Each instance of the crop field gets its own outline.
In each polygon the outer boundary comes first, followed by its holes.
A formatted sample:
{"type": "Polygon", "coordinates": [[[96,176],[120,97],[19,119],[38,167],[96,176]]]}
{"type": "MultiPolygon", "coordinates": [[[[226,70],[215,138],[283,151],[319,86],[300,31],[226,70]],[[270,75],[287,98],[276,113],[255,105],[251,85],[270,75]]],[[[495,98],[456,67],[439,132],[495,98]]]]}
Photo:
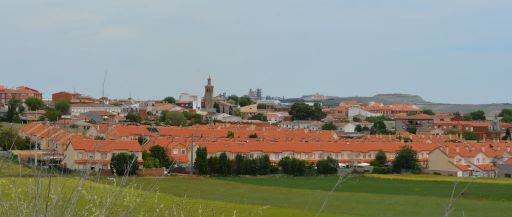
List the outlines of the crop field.
{"type": "Polygon", "coordinates": [[[442,216],[448,204],[455,183],[457,183],[455,194],[466,188],[468,189],[455,202],[450,216],[486,216],[491,217],[510,216],[509,211],[512,207],[512,180],[502,179],[461,179],[453,177],[422,175],[383,175],[351,176],[331,191],[339,178],[335,176],[298,177],[278,176],[254,177],[191,177],[185,176],[112,178],[82,174],[51,176],[29,176],[42,173],[4,161],[0,166],[0,216],[19,216],[15,213],[21,213],[25,216],[40,216],[33,213],[47,213],[52,216],[227,216],[317,216],[352,216],[387,216],[391,217],[410,216],[420,217],[442,216]]]}

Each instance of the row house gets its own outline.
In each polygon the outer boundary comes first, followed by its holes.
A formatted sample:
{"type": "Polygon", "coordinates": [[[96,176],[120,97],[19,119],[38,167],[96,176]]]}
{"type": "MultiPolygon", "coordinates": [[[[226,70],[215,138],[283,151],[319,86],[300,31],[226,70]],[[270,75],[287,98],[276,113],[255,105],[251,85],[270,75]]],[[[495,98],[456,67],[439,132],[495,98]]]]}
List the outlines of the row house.
{"type": "Polygon", "coordinates": [[[408,130],[408,129],[415,128],[416,130],[416,134],[430,134],[434,129],[434,116],[430,115],[422,114],[419,114],[415,115],[410,115],[412,116],[404,115],[400,115],[396,117],[395,118],[395,127],[397,132],[404,132],[408,130]]]}
{"type": "Polygon", "coordinates": [[[111,105],[105,104],[72,104],[70,108],[70,112],[72,116],[79,116],[82,114],[90,112],[108,112],[116,114],[120,114],[122,111],[122,107],[118,106],[111,105]]]}
{"type": "Polygon", "coordinates": [[[434,123],[434,128],[442,130],[446,133],[453,132],[457,133],[472,132],[476,134],[480,139],[497,139],[501,138],[502,134],[504,133],[504,129],[511,128],[512,126],[507,123],[501,123],[498,121],[440,121],[434,123]]]}
{"type": "Polygon", "coordinates": [[[477,177],[496,177],[496,170],[495,165],[511,157],[511,146],[503,146],[488,144],[482,144],[478,145],[474,144],[458,144],[456,145],[439,147],[430,153],[428,163],[428,172],[434,173],[434,172],[446,175],[452,175],[462,177],[476,176],[477,177]]]}
{"type": "Polygon", "coordinates": [[[73,170],[90,170],[92,171],[107,170],[111,169],[110,166],[111,159],[113,154],[123,153],[134,154],[137,156],[137,163],[143,163],[142,154],[142,149],[137,141],[102,140],[80,139],[73,139],[69,144],[64,154],[64,158],[61,163],[63,167],[73,170]]]}
{"type": "Polygon", "coordinates": [[[52,102],[54,103],[60,100],[64,100],[74,104],[79,103],[85,104],[90,103],[95,103],[98,101],[94,98],[86,96],[82,96],[82,94],[78,93],[74,93],[63,91],[60,92],[54,93],[52,95],[52,102]]]}

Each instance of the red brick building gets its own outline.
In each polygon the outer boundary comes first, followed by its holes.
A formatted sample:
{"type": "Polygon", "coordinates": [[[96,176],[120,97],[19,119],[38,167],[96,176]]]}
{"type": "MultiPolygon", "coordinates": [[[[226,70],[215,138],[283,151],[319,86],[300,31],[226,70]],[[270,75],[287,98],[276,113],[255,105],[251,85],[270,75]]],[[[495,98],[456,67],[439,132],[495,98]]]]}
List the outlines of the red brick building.
{"type": "Polygon", "coordinates": [[[96,101],[97,100],[91,97],[82,96],[80,93],[73,93],[62,91],[63,92],[59,92],[52,94],[52,102],[55,102],[59,100],[66,100],[71,102],[72,103],[95,103],[96,101]]]}
{"type": "Polygon", "coordinates": [[[8,103],[11,99],[15,98],[24,101],[25,99],[33,97],[34,98],[42,99],[42,93],[37,90],[28,87],[22,86],[12,89],[6,88],[2,86],[0,86],[0,105],[4,105],[8,103]]]}

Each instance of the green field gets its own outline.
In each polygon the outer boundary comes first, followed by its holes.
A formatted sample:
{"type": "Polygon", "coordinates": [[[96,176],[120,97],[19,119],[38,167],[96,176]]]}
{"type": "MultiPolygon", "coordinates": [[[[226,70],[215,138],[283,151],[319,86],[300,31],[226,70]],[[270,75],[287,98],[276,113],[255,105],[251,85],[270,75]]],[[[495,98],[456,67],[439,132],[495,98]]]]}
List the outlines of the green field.
{"type": "MultiPolygon", "coordinates": [[[[512,180],[500,179],[461,179],[453,177],[422,175],[385,175],[353,176],[339,186],[333,193],[328,194],[339,178],[332,176],[304,177],[271,176],[263,177],[228,177],[220,178],[177,176],[165,177],[129,177],[126,184],[121,184],[122,178],[112,179],[93,176],[84,180],[77,176],[62,176],[52,179],[52,185],[49,185],[49,178],[33,178],[26,175],[35,172],[21,166],[24,177],[19,177],[20,167],[15,165],[10,167],[3,163],[0,172],[0,202],[10,201],[16,197],[12,189],[21,189],[18,197],[26,198],[27,207],[38,207],[31,201],[37,192],[47,192],[49,186],[53,186],[51,191],[56,210],[67,210],[65,205],[73,193],[78,191],[79,199],[74,210],[85,211],[83,216],[99,215],[104,209],[113,216],[129,214],[136,216],[169,216],[314,216],[325,201],[325,208],[320,216],[348,216],[419,217],[442,216],[449,199],[455,182],[459,182],[458,191],[470,183],[469,188],[459,200],[455,202],[454,210],[450,216],[496,216],[511,216],[508,212],[512,207],[512,180]],[[116,198],[107,209],[104,205],[109,198],[116,198]],[[40,186],[39,190],[33,186],[40,186]]],[[[47,201],[46,193],[40,195],[41,201],[47,201]]]]}

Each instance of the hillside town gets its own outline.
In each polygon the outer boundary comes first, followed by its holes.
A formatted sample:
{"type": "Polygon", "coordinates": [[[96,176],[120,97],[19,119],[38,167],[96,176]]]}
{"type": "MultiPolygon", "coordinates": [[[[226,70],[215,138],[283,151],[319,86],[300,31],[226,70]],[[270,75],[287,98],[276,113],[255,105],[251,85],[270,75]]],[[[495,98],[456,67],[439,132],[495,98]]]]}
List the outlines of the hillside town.
{"type": "Polygon", "coordinates": [[[344,101],[333,107],[323,106],[321,102],[325,98],[318,94],[307,96],[307,102],[290,102],[278,97],[264,97],[261,89],[250,89],[248,94],[243,96],[216,94],[212,78],[205,81],[204,96],[182,93],[176,98],[170,97],[160,100],[110,99],[104,96],[97,98],[74,92],[62,91],[51,94],[51,99],[45,100],[41,92],[33,88],[23,86],[14,88],[0,87],[0,114],[6,122],[21,123],[18,136],[31,144],[10,147],[2,146],[3,151],[10,151],[22,160],[31,164],[53,167],[74,171],[96,171],[111,172],[111,161],[114,154],[125,153],[134,154],[140,171],[152,172],[153,167],[144,153],[148,153],[156,146],[164,148],[166,156],[174,162],[171,168],[164,168],[163,172],[196,172],[194,163],[199,149],[207,149],[207,156],[226,156],[233,161],[239,155],[251,160],[267,155],[272,164],[277,165],[285,157],[297,159],[313,164],[328,158],[337,160],[339,169],[348,168],[359,169],[364,172],[372,172],[375,166],[374,161],[380,153],[385,153],[385,162],[378,167],[391,167],[399,151],[406,146],[413,150],[421,173],[466,177],[512,177],[511,110],[504,109],[500,114],[490,116],[481,111],[462,114],[458,113],[436,112],[410,104],[385,104],[381,102],[370,102],[344,101]]]}

